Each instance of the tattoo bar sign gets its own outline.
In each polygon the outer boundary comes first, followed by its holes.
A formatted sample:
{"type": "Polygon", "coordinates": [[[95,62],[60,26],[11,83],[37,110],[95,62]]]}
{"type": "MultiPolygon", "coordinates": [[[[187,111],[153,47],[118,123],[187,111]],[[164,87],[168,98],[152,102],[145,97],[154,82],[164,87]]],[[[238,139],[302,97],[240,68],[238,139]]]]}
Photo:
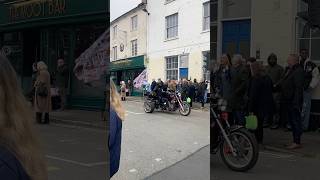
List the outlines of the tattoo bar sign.
{"type": "Polygon", "coordinates": [[[19,3],[11,4],[9,7],[9,16],[11,21],[15,21],[27,19],[44,17],[57,16],[65,14],[66,10],[66,0],[29,0],[31,1],[27,1],[19,3]]]}

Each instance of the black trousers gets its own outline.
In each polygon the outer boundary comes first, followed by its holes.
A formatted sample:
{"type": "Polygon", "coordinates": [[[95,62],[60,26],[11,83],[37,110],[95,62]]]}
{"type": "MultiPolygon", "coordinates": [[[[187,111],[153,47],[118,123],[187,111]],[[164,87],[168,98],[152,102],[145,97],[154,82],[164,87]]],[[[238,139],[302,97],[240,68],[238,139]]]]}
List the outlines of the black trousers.
{"type": "Polygon", "coordinates": [[[44,121],[42,121],[42,117],[43,113],[41,113],[37,112],[36,115],[36,119],[37,123],[42,124],[49,124],[49,120],[50,122],[49,117],[49,113],[44,113],[44,121]]]}
{"type": "Polygon", "coordinates": [[[258,112],[257,113],[253,113],[257,116],[258,122],[258,126],[254,133],[255,133],[255,136],[258,143],[261,144],[263,143],[263,127],[264,119],[267,117],[263,114],[265,113],[258,112]]]}

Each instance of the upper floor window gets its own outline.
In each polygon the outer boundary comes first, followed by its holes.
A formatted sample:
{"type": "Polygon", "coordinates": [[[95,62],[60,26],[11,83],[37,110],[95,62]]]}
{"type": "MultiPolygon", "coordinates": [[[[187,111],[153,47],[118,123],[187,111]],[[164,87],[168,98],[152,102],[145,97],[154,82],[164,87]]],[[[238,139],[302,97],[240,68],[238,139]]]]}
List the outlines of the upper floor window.
{"type": "Polygon", "coordinates": [[[113,38],[114,40],[117,36],[117,25],[113,27],[113,38]]]}
{"type": "Polygon", "coordinates": [[[114,46],[113,49],[113,59],[114,61],[118,59],[117,54],[117,46],[114,46]]]}
{"type": "Polygon", "coordinates": [[[133,40],[132,39],[131,44],[132,56],[137,56],[138,52],[138,46],[137,39],[133,40]]]}
{"type": "Polygon", "coordinates": [[[174,38],[178,36],[178,13],[171,15],[166,17],[166,39],[174,38]]]}
{"type": "Polygon", "coordinates": [[[203,4],[203,30],[209,30],[210,28],[210,3],[209,1],[203,4]]]}
{"type": "Polygon", "coordinates": [[[131,19],[131,29],[132,31],[137,30],[138,24],[138,16],[136,15],[137,16],[133,16],[131,19]]]}

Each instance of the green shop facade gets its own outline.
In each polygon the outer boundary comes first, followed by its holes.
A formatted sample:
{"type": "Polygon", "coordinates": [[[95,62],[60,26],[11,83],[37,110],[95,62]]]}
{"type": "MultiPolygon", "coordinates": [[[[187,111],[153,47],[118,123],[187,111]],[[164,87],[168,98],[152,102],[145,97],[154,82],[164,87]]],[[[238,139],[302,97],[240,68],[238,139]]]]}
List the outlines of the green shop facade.
{"type": "Polygon", "coordinates": [[[38,61],[44,61],[48,66],[49,73],[55,72],[57,65],[57,59],[63,58],[68,65],[69,69],[68,104],[69,108],[86,109],[99,109],[104,106],[105,96],[106,77],[102,77],[93,87],[84,83],[76,78],[73,72],[73,68],[75,64],[75,59],[91,45],[107,28],[107,22],[109,22],[109,1],[105,0],[91,0],[89,4],[87,0],[40,0],[12,1],[9,0],[0,2],[0,49],[2,53],[6,55],[11,62],[17,73],[22,88],[26,94],[31,88],[32,64],[38,61]]]}
{"type": "MultiPolygon", "coordinates": [[[[127,84],[128,80],[132,81],[138,76],[142,73],[145,68],[145,57],[143,54],[142,56],[138,56],[120,60],[114,61],[110,63],[110,69],[109,67],[110,74],[114,82],[119,86],[121,81],[125,81],[127,84]]],[[[133,92],[133,96],[142,96],[142,89],[136,89],[134,88],[133,92]]]]}

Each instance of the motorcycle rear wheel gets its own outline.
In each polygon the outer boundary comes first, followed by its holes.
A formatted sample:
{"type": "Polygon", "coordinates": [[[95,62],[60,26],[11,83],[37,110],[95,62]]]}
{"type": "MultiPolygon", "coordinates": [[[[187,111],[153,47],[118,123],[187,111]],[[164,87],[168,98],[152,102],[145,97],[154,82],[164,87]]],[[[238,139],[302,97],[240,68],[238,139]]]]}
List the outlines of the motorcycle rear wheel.
{"type": "Polygon", "coordinates": [[[259,155],[259,151],[258,144],[254,136],[247,130],[243,128],[241,128],[231,133],[229,137],[233,145],[237,152],[237,156],[235,158],[233,155],[226,141],[223,142],[220,147],[220,154],[224,163],[226,164],[228,168],[234,171],[243,172],[245,172],[253,168],[256,164],[258,160],[259,155]],[[240,163],[241,158],[246,160],[245,163],[241,164],[240,163]],[[241,147],[241,142],[242,144],[247,143],[247,147],[241,147]],[[234,142],[238,140],[238,143],[234,142]],[[248,156],[246,157],[243,156],[248,156]]]}

